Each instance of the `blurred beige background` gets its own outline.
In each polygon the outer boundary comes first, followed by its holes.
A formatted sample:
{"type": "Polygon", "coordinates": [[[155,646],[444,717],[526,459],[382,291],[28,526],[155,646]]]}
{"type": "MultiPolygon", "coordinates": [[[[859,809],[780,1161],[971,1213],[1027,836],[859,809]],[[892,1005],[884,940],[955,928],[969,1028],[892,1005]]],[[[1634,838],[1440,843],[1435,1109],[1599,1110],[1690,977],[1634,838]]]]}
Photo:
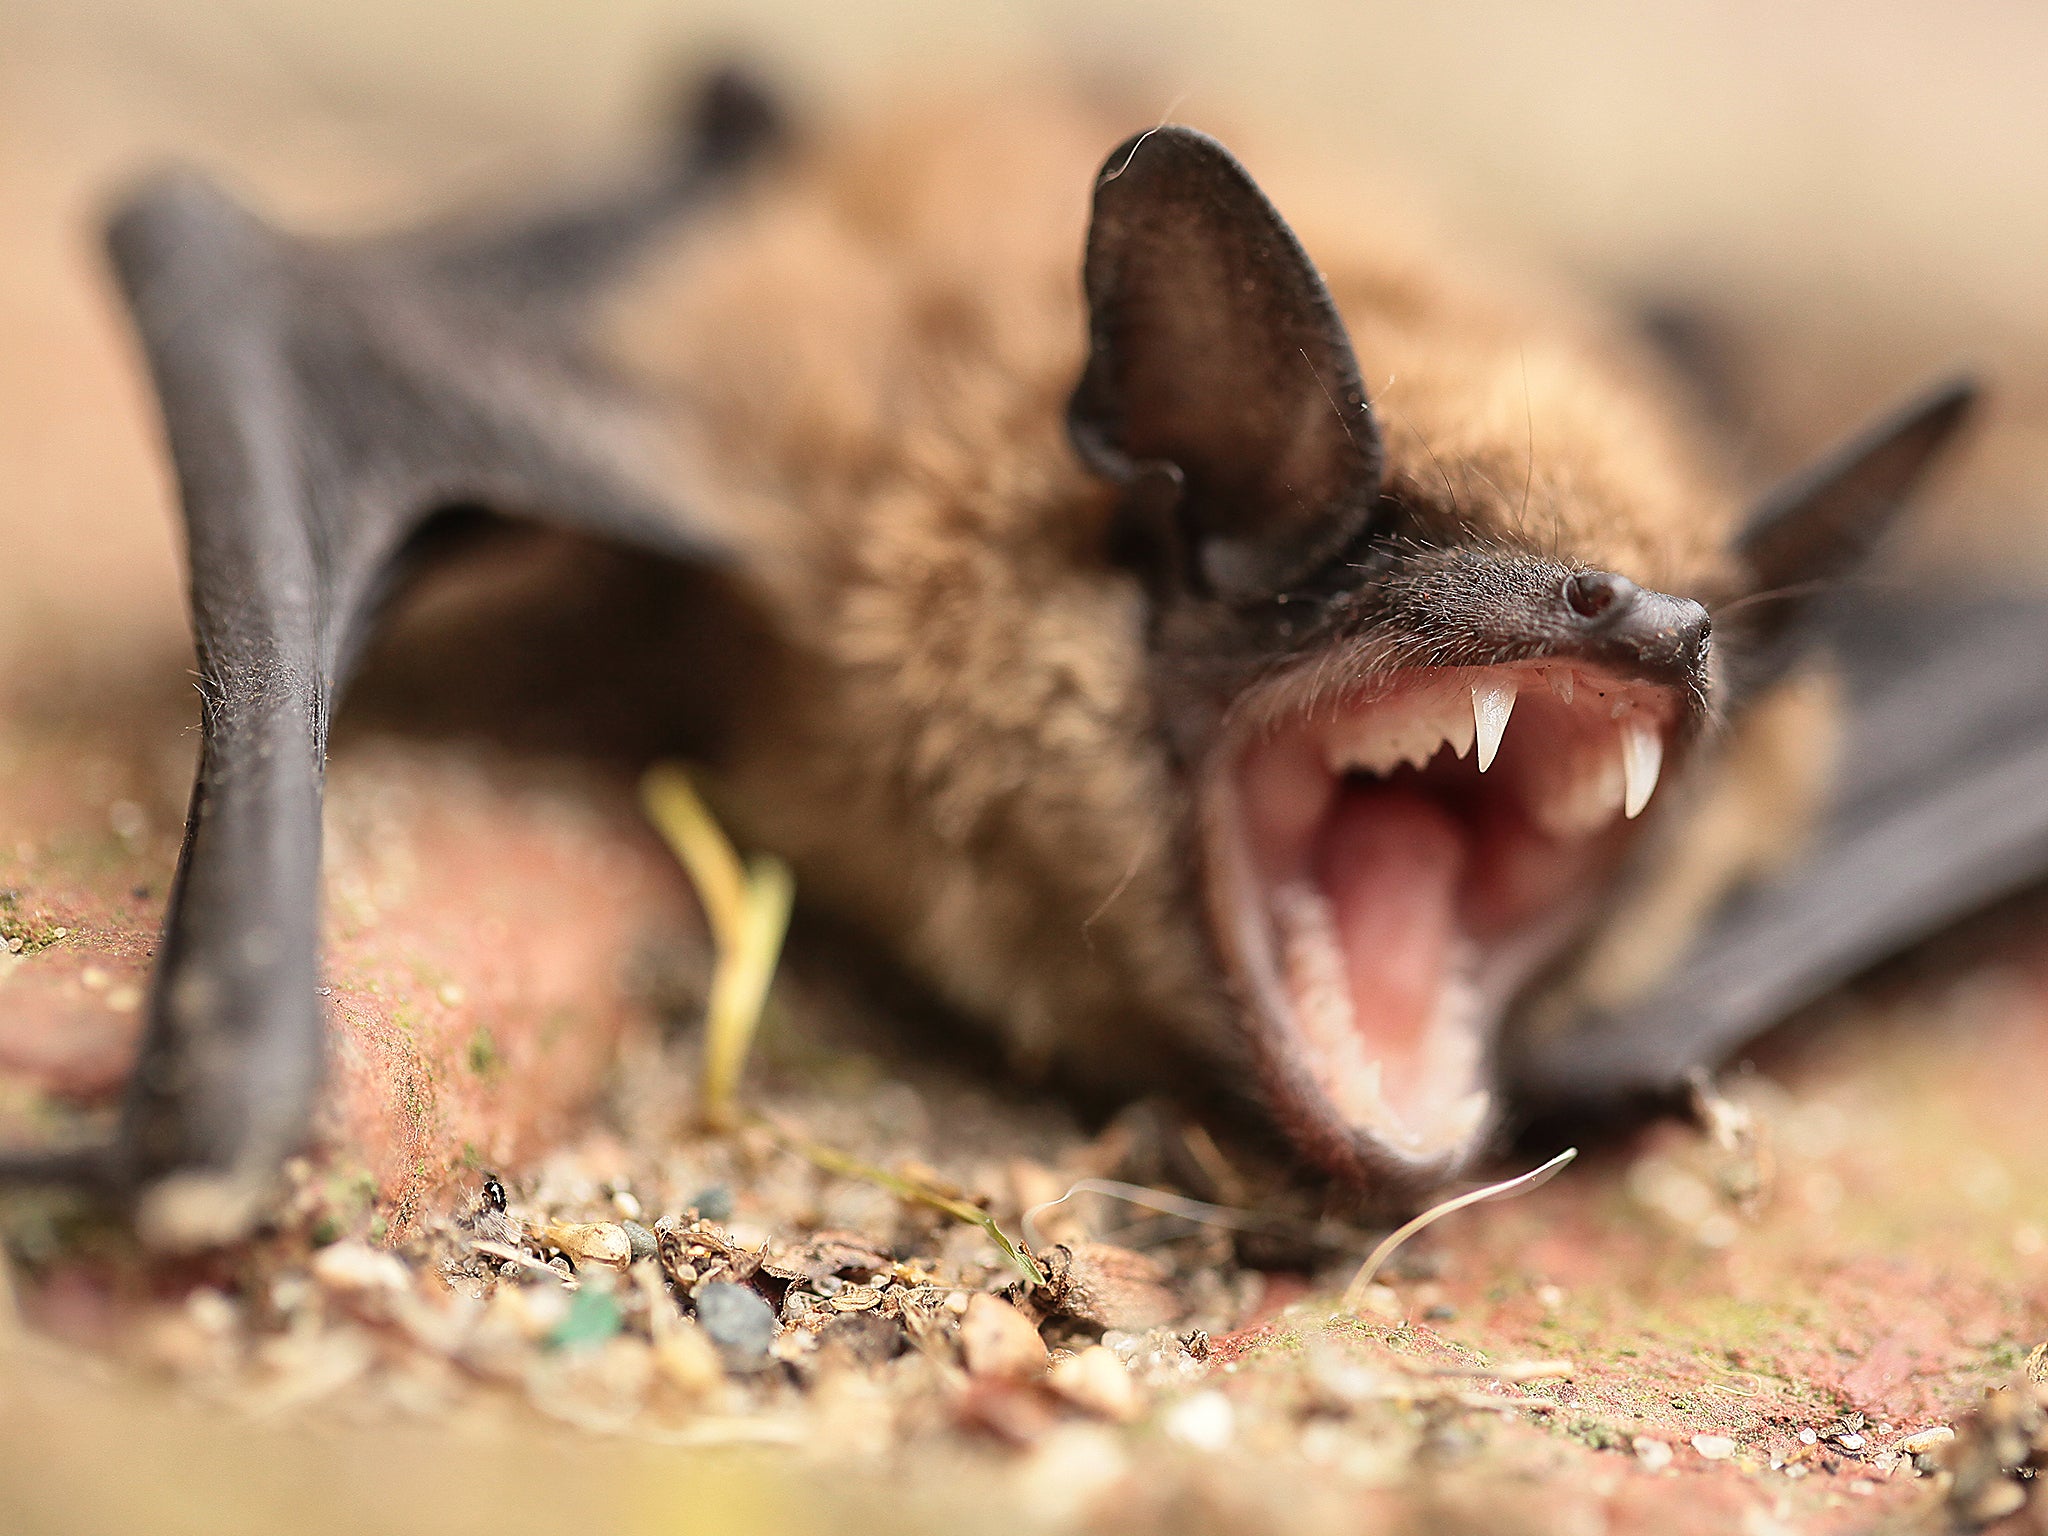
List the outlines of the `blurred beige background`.
{"type": "MultiPolygon", "coordinates": [[[[180,620],[168,504],[149,417],[93,251],[97,212],[125,176],[175,154],[228,171],[284,217],[317,223],[388,219],[436,198],[471,197],[620,154],[643,141],[679,74],[710,53],[753,56],[822,111],[876,97],[921,73],[990,69],[1004,61],[1119,71],[1168,111],[1242,116],[1408,172],[1460,222],[1632,293],[1702,300],[1769,345],[1745,353],[1746,384],[1773,426],[1753,434],[1759,459],[1774,464],[1936,367],[1977,359],[2001,374],[2004,405],[1958,498],[2005,512],[2028,500],[2048,451],[2037,403],[2048,346],[2048,7],[1998,0],[1922,5],[1766,0],[1492,0],[1236,5],[1084,0],[695,0],[355,0],[3,0],[0,20],[0,658],[27,641],[44,669],[126,651],[140,635],[175,647],[180,620]]],[[[2019,532],[2037,552],[2046,523],[1979,518],[1942,525],[1994,550],[2019,532]]]]}

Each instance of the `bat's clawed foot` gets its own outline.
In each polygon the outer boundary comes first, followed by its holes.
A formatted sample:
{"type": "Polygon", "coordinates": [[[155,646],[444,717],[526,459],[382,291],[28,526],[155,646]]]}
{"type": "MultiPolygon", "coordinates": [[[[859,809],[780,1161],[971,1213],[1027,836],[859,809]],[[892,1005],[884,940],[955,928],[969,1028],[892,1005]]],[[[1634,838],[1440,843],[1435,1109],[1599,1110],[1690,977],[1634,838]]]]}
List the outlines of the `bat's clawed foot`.
{"type": "Polygon", "coordinates": [[[276,1179],[250,1170],[215,1171],[194,1169],[171,1174],[138,1191],[133,1208],[136,1234],[146,1246],[160,1252],[187,1253],[222,1247],[248,1236],[265,1216],[276,1194],[276,1179]]]}
{"type": "Polygon", "coordinates": [[[230,1168],[148,1166],[128,1128],[109,1140],[60,1147],[0,1149],[0,1191],[41,1189],[64,1191],[126,1212],[140,1241],[148,1248],[162,1253],[192,1253],[223,1247],[249,1236],[266,1217],[278,1192],[277,1161],[253,1156],[230,1168]]]}

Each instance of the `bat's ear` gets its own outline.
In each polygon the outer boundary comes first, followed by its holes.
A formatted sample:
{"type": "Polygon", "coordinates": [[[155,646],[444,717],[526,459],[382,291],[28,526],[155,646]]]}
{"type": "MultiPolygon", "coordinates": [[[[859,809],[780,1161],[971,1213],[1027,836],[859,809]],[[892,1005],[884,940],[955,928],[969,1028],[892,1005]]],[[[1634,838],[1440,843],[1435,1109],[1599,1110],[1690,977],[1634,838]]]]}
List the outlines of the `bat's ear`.
{"type": "Polygon", "coordinates": [[[1129,489],[1119,547],[1149,570],[1234,602],[1272,596],[1337,554],[1367,523],[1381,490],[1382,448],[1348,338],[1323,282],[1292,232],[1239,163],[1217,142],[1188,128],[1164,127],[1134,136],[1110,155],[1097,181],[1084,270],[1091,325],[1091,355],[1070,406],[1071,436],[1086,463],[1129,489]]]}
{"type": "Polygon", "coordinates": [[[1980,391],[1973,380],[1958,377],[1929,390],[1885,416],[1767,495],[1751,514],[1736,544],[1752,576],[1752,591],[1760,600],[1784,593],[1784,599],[1760,601],[1755,629],[1771,640],[1789,635],[1812,605],[1801,598],[1833,586],[1867,560],[1939,456],[1965,422],[1980,391]]]}

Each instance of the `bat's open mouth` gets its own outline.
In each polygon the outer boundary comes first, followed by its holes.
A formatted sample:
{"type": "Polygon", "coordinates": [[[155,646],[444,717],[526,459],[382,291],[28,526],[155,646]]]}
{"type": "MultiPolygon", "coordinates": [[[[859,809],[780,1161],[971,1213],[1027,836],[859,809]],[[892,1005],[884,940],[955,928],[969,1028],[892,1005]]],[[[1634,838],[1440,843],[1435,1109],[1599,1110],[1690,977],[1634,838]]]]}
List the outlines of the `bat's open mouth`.
{"type": "Polygon", "coordinates": [[[1211,917],[1244,1000],[1266,1089],[1297,1143],[1337,1172],[1408,1185],[1450,1173],[1474,1151],[1493,1116],[1487,1063],[1498,1021],[1517,992],[1582,923],[1656,784],[1680,706],[1670,689],[1616,678],[1580,664],[1544,663],[1492,667],[1407,669],[1380,674],[1333,700],[1326,696],[1235,737],[1210,779],[1205,817],[1211,917]]]}

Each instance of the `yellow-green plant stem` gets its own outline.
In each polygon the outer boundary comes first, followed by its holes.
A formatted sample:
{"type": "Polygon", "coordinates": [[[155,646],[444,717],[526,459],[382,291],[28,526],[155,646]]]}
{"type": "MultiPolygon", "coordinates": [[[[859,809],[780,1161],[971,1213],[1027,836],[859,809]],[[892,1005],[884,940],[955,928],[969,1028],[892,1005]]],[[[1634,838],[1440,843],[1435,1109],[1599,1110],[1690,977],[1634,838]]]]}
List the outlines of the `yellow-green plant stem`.
{"type": "Polygon", "coordinates": [[[716,957],[707,1010],[700,1114],[706,1127],[725,1131],[736,1125],[738,1088],[787,930],[793,899],[793,878],[784,862],[761,854],[743,863],[683,771],[665,766],[652,769],[642,782],[642,798],[648,815],[688,873],[706,913],[716,957]]]}

